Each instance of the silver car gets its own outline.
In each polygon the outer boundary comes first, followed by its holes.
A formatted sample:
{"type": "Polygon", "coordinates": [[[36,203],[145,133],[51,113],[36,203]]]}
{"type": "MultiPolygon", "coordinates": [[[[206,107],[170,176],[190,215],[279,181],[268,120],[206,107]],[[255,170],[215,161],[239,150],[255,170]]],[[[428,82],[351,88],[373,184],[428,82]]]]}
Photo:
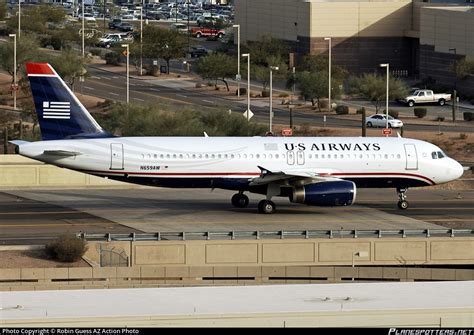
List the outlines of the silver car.
{"type": "MultiPolygon", "coordinates": [[[[366,123],[367,127],[385,127],[387,122],[386,117],[384,114],[375,114],[368,117],[366,117],[366,123]]],[[[403,122],[400,120],[396,119],[391,116],[388,116],[388,127],[391,128],[399,128],[403,127],[403,122]]]]}

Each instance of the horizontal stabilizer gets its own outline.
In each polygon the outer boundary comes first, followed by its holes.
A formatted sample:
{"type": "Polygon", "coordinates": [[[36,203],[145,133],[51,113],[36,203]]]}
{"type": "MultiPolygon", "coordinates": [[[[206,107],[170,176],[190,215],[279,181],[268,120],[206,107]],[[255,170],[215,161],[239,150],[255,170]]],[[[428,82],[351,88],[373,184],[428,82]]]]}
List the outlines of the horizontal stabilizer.
{"type": "Polygon", "coordinates": [[[82,155],[80,154],[82,153],[78,152],[63,150],[45,150],[43,153],[44,155],[53,156],[69,157],[73,156],[82,155]]]}
{"type": "Polygon", "coordinates": [[[29,143],[31,142],[20,140],[11,140],[13,141],[9,141],[9,143],[19,146],[23,144],[29,143]]]}

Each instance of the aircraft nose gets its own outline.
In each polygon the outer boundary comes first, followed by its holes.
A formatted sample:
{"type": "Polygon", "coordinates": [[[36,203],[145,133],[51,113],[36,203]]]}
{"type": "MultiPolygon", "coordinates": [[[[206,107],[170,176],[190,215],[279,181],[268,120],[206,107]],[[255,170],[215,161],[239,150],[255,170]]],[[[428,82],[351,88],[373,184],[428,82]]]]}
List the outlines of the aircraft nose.
{"type": "Polygon", "coordinates": [[[453,175],[453,179],[457,179],[461,177],[463,175],[464,171],[464,167],[458,162],[454,160],[453,161],[452,167],[453,175]]]}

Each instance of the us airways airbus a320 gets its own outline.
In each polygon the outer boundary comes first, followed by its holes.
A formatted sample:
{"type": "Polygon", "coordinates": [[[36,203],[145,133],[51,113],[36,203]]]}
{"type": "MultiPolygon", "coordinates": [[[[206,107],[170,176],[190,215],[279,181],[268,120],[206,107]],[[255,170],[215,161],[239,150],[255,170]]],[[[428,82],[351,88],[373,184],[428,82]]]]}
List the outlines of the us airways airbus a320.
{"type": "Polygon", "coordinates": [[[456,161],[447,157],[439,147],[423,141],[404,138],[316,137],[114,137],[101,128],[50,65],[45,63],[28,63],[26,67],[33,95],[43,140],[36,142],[13,141],[19,154],[50,164],[94,175],[136,184],[175,188],[218,188],[237,191],[230,201],[234,206],[242,208],[249,206],[249,199],[243,192],[259,193],[266,197],[257,204],[259,212],[269,214],[275,212],[274,196],[288,197],[290,201],[313,206],[350,206],[356,201],[356,188],[392,188],[398,191],[398,208],[407,209],[406,191],[410,187],[430,186],[455,180],[463,174],[463,167],[456,161]]]}

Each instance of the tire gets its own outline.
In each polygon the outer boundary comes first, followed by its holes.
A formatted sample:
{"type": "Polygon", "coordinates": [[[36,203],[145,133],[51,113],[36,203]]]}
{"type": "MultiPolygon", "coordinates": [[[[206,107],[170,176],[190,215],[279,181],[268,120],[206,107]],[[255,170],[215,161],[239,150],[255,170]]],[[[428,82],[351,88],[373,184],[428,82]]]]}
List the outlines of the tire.
{"type": "Polygon", "coordinates": [[[440,106],[444,106],[445,104],[445,99],[440,99],[438,102],[438,103],[440,106]]]}
{"type": "Polygon", "coordinates": [[[197,32],[195,37],[199,39],[200,37],[201,39],[202,35],[199,31],[198,34],[197,32]]]}
{"type": "Polygon", "coordinates": [[[246,195],[238,193],[236,194],[234,194],[231,199],[231,202],[234,207],[240,208],[244,208],[248,206],[249,204],[249,199],[246,195]]]}
{"type": "Polygon", "coordinates": [[[404,201],[399,201],[397,204],[398,208],[404,210],[408,209],[409,205],[409,203],[407,201],[403,200],[404,201]]]}
{"type": "Polygon", "coordinates": [[[218,39],[220,39],[224,36],[222,35],[224,34],[220,33],[217,35],[218,39]]]}
{"type": "Polygon", "coordinates": [[[258,204],[258,209],[259,213],[266,214],[271,214],[275,212],[276,207],[274,203],[272,201],[268,200],[261,200],[258,204]]]}
{"type": "Polygon", "coordinates": [[[409,100],[411,101],[408,101],[408,105],[409,107],[413,107],[415,104],[413,100],[409,100]]]}
{"type": "Polygon", "coordinates": [[[367,122],[366,126],[367,124],[367,127],[372,128],[373,126],[371,122],[367,122]]]}

